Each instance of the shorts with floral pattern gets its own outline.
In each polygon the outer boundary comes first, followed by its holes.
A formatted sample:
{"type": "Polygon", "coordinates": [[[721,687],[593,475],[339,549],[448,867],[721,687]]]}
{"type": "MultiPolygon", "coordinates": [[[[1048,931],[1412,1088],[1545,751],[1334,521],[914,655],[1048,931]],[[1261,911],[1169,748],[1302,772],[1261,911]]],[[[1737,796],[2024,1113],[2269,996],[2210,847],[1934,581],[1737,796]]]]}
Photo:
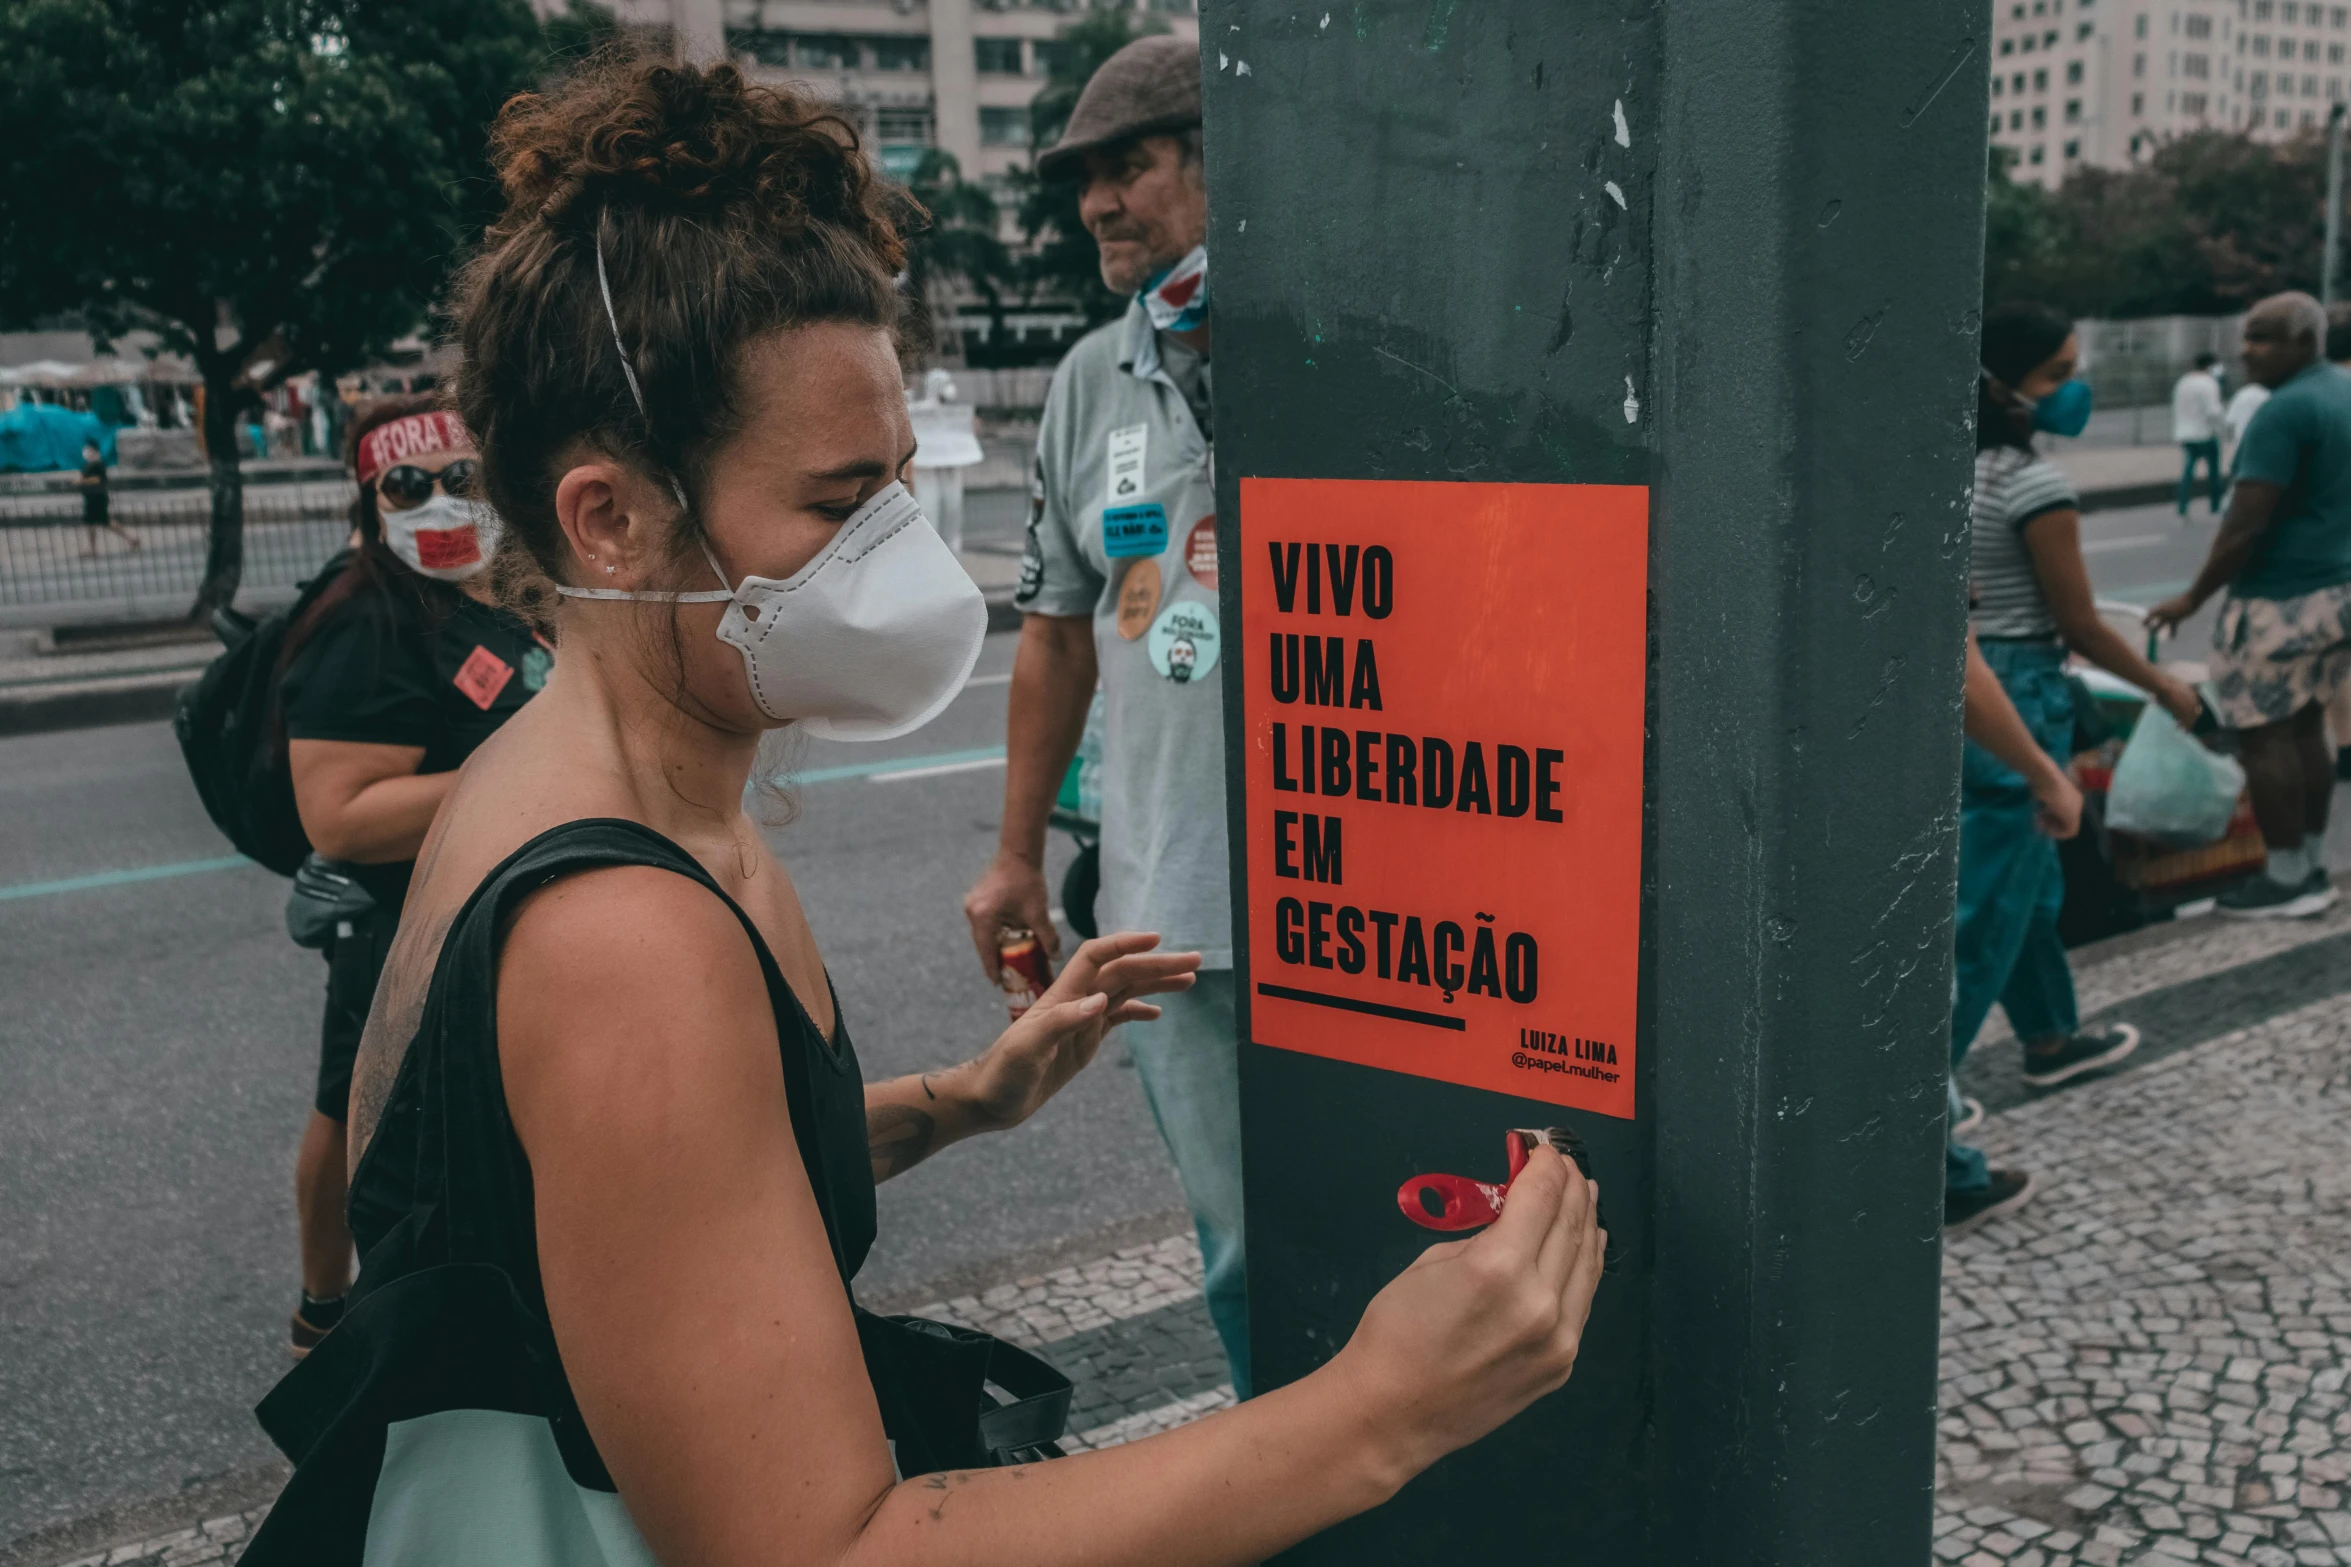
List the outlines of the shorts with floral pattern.
{"type": "Polygon", "coordinates": [[[2235,730],[2289,720],[2308,706],[2330,702],[2351,675],[2351,582],[2284,599],[2226,597],[2216,618],[2209,674],[2216,712],[2224,725],[2235,730]]]}

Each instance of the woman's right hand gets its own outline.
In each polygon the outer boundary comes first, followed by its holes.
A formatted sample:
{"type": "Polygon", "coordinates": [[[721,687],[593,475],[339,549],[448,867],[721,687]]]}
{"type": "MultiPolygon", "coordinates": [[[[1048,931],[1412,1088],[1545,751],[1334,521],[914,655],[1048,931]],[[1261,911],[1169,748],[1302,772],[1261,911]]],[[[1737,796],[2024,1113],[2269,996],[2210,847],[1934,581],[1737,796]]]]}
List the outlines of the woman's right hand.
{"type": "Polygon", "coordinates": [[[1397,1445],[1402,1479],[1479,1438],[1566,1381],[1575,1363],[1591,1302],[1601,1274],[1606,1235],[1597,1224],[1597,1186],[1554,1150],[1538,1146],[1510,1188],[1502,1214],[1493,1225],[1472,1239],[1432,1246],[1373,1299],[1352,1338],[1330,1367],[1354,1379],[1373,1441],[1397,1445]]]}
{"type": "Polygon", "coordinates": [[[2179,679],[2166,676],[2153,694],[2158,702],[2166,709],[2184,731],[2192,732],[2201,715],[2202,709],[2201,699],[2193,686],[2179,679]]]}

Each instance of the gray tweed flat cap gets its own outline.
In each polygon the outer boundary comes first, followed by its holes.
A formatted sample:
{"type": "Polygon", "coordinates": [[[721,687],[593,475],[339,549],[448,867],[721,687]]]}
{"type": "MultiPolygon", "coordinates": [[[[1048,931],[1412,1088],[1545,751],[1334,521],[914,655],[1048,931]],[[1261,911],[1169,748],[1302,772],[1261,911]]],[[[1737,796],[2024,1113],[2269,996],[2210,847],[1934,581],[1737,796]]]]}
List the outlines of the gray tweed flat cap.
{"type": "Polygon", "coordinates": [[[1199,53],[1195,42],[1173,35],[1155,35],[1133,41],[1109,58],[1088,81],[1058,142],[1036,159],[1038,175],[1051,181],[1079,177],[1086,153],[1132,137],[1183,130],[1202,124],[1199,53]]]}

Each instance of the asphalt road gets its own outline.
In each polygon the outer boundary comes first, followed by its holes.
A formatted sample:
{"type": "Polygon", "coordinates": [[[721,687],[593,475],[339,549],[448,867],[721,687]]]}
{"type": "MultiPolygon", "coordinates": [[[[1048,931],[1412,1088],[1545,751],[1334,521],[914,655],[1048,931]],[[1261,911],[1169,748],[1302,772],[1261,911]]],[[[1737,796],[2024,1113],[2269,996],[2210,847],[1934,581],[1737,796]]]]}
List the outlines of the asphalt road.
{"type": "MultiPolygon", "coordinates": [[[[283,881],[251,866],[204,866],[228,854],[191,792],[166,725],[154,724],[0,739],[0,995],[0,1430],[0,1542],[126,1502],[238,1483],[275,1458],[248,1412],[284,1369],[284,1329],[295,1286],[289,1181],[293,1146],[309,1101],[323,965],[283,936],[283,881]]],[[[939,1067],[969,1056],[1001,1026],[1000,998],[978,975],[957,902],[994,843],[1003,772],[983,754],[1001,745],[1011,637],[991,637],[975,681],[942,718],[912,737],[872,747],[800,743],[798,817],[772,833],[808,904],[869,1077],[939,1067]],[[941,770],[901,779],[827,772],[923,761],[941,770]]],[[[1167,1234],[1180,1198],[1131,1072],[1115,1048],[1027,1128],[954,1149],[882,1189],[882,1238],[860,1288],[899,1300],[935,1281],[961,1282],[1063,1243],[1085,1255],[1154,1224],[1167,1234]]],[[[2101,596],[2149,604],[2188,581],[2213,529],[2155,507],[2091,514],[2083,534],[2101,596]]],[[[974,496],[972,543],[1009,547],[1018,497],[974,496]]],[[[2192,627],[2177,653],[2197,657],[2204,633],[2192,627]]]]}
{"type": "MultiPolygon", "coordinates": [[[[167,725],[149,724],[0,740],[0,966],[9,1007],[0,1032],[0,1492],[0,1542],[117,1503],[229,1480],[273,1458],[249,1411],[285,1368],[285,1317],[294,1299],[290,1158],[309,1102],[324,965],[284,937],[282,880],[248,865],[26,894],[44,883],[216,861],[228,853],[192,794],[167,725]]],[[[809,906],[869,1078],[933,1068],[968,1058],[1002,1027],[1001,996],[981,978],[959,910],[960,893],[994,847],[1003,771],[972,756],[1001,746],[1011,635],[991,636],[973,685],[925,731],[879,746],[800,744],[796,819],[771,834],[809,906]],[[957,769],[906,779],[822,776],[826,770],[922,760],[957,769]]],[[[882,1241],[860,1279],[861,1290],[891,1297],[1072,1239],[1089,1256],[1181,1202],[1132,1072],[1115,1047],[1027,1127],[953,1149],[882,1189],[882,1241]]]]}

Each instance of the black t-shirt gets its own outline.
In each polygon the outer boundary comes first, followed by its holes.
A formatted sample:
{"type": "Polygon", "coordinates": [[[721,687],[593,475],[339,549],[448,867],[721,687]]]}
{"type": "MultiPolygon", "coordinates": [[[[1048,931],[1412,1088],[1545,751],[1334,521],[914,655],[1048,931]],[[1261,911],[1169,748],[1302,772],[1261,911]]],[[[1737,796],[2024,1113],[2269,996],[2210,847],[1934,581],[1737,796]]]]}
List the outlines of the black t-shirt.
{"type": "Polygon", "coordinates": [[[83,510],[86,516],[105,516],[108,509],[107,469],[103,459],[93,459],[84,462],[81,468],[81,487],[83,510]]]}
{"type": "MultiPolygon", "coordinates": [[[[423,747],[419,773],[452,771],[545,684],[553,656],[518,617],[452,592],[453,607],[425,606],[403,587],[362,592],[335,609],[298,653],[281,687],[287,737],[301,739],[423,747]]],[[[388,910],[401,906],[413,862],[361,867],[357,879],[388,910]]]]}

